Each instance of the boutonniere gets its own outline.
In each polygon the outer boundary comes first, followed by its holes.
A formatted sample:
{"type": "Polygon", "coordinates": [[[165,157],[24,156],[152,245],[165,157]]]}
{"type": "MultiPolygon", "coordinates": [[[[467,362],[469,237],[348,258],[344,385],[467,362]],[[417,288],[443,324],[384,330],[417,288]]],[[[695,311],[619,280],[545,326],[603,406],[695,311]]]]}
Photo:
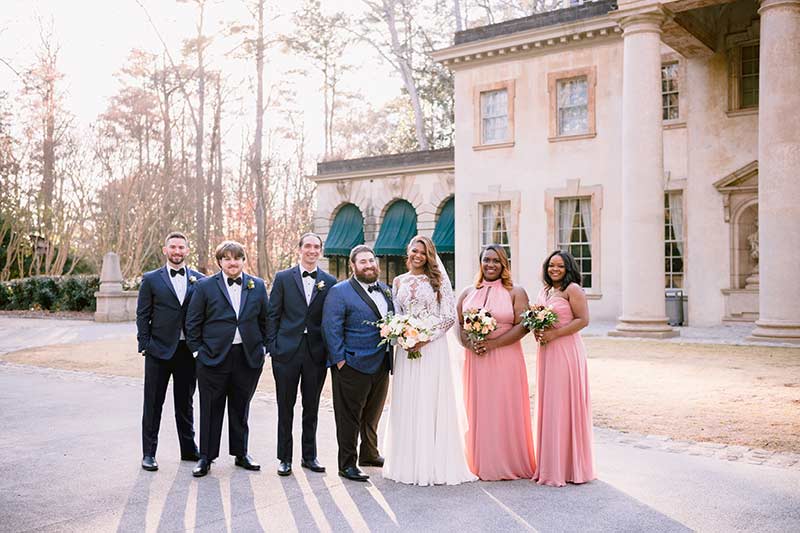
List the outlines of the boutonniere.
{"type": "Polygon", "coordinates": [[[325,287],[325,283],[323,279],[316,284],[318,291],[322,291],[325,287]]]}
{"type": "Polygon", "coordinates": [[[248,279],[247,285],[247,289],[252,290],[255,286],[254,282],[252,279],[248,279]]]}
{"type": "Polygon", "coordinates": [[[386,297],[390,299],[392,298],[392,294],[390,290],[388,289],[383,289],[383,293],[386,297]]]}
{"type": "Polygon", "coordinates": [[[196,276],[192,275],[193,276],[189,276],[189,279],[188,277],[190,283],[193,284],[197,282],[197,280],[196,276]]]}

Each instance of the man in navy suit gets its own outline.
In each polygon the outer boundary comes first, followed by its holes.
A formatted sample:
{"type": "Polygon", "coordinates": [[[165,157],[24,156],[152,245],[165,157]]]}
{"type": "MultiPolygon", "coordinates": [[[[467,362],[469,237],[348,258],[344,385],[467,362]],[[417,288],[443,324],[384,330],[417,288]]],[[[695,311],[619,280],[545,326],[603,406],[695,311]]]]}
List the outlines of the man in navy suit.
{"type": "Polygon", "coordinates": [[[325,468],[319,463],[317,457],[316,434],[320,396],[327,374],[327,353],[321,330],[323,304],[329,290],[336,282],[336,278],[318,267],[318,261],[322,253],[322,239],[314,233],[306,233],[299,240],[299,265],[279,272],[275,276],[269,300],[267,339],[276,386],[278,413],[277,457],[279,461],[277,473],[282,476],[290,475],[292,470],[293,441],[292,432],[294,410],[299,384],[302,396],[302,457],[301,466],[315,472],[325,472],[325,468]]]}
{"type": "Polygon", "coordinates": [[[144,398],[142,424],[143,469],[150,471],[159,470],[155,458],[162,411],[170,376],[173,380],[173,395],[177,430],[182,460],[199,460],[198,451],[194,439],[193,414],[193,397],[196,385],[195,364],[185,340],[185,320],[187,308],[192,296],[194,285],[204,275],[187,267],[184,261],[189,252],[188,239],[181,232],[173,232],[167,236],[162,250],[167,261],[165,266],[144,274],[138,294],[137,311],[137,330],[138,350],[145,358],[144,398]]]}
{"type": "Polygon", "coordinates": [[[186,323],[187,343],[197,360],[197,372],[200,395],[200,458],[192,473],[197,478],[207,474],[214,459],[218,458],[226,400],[229,426],[229,453],[235,457],[235,465],[250,470],[259,470],[261,466],[248,455],[248,419],[250,402],[255,391],[264,364],[268,301],[267,291],[262,279],[242,273],[246,259],[244,247],[235,241],[225,241],[216,248],[215,256],[221,271],[198,283],[187,313],[186,323]]]}
{"type": "Polygon", "coordinates": [[[384,462],[377,449],[377,430],[388,389],[393,351],[389,345],[377,346],[381,340],[378,328],[372,324],[394,310],[390,288],[378,281],[380,271],[373,249],[361,244],[350,252],[350,267],[354,276],[333,286],[325,301],[323,333],[328,350],[328,363],[331,368],[333,387],[333,398],[337,435],[339,476],[356,481],[366,481],[369,477],[355,465],[382,467],[384,462]],[[361,439],[360,451],[356,453],[359,435],[361,439]]]}

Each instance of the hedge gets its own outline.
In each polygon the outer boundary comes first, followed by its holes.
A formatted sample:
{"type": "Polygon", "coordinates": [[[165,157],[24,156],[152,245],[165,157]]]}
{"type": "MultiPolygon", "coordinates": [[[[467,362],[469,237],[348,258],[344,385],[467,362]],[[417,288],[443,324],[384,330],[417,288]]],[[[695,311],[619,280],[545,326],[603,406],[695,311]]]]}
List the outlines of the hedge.
{"type": "Polygon", "coordinates": [[[41,310],[64,311],[94,311],[96,307],[95,292],[99,290],[99,275],[76,275],[74,276],[39,276],[0,282],[0,309],[7,310],[41,310]]]}

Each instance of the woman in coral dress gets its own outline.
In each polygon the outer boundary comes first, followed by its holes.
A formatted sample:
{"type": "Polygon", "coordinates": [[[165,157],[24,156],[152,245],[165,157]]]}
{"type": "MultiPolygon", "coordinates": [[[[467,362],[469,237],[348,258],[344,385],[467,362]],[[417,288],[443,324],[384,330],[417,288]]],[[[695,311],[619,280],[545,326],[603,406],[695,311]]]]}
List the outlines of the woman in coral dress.
{"type": "Polygon", "coordinates": [[[535,466],[527,372],[520,340],[528,331],[519,323],[521,314],[528,306],[528,297],[524,289],[513,285],[507,255],[500,245],[489,245],[480,255],[480,271],[475,285],[466,289],[458,299],[459,337],[466,350],[464,373],[464,394],[469,428],[466,437],[466,449],[467,461],[472,472],[482,480],[529,479],[534,476],[535,466]],[[484,341],[471,343],[461,327],[464,310],[482,307],[490,311],[497,321],[497,329],[484,341]]]}
{"type": "Polygon", "coordinates": [[[564,486],[568,483],[583,483],[595,479],[592,446],[592,422],[586,353],[579,331],[589,323],[588,308],[585,295],[580,285],[581,275],[575,260],[568,252],[556,251],[551,254],[543,264],[544,286],[535,303],[552,306],[559,319],[553,328],[534,332],[540,344],[537,359],[537,469],[533,478],[541,485],[564,486]]]}

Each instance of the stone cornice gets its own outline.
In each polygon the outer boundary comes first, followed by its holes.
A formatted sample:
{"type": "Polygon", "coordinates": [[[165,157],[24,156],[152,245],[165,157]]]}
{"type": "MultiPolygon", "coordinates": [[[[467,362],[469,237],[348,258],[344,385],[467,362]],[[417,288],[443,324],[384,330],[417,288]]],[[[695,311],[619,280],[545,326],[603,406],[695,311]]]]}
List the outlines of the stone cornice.
{"type": "Polygon", "coordinates": [[[760,15],[764,11],[772,8],[779,7],[787,7],[800,8],[800,0],[761,0],[758,12],[760,15]]]}
{"type": "Polygon", "coordinates": [[[399,166],[376,169],[344,172],[319,175],[313,175],[305,176],[309,179],[317,183],[333,182],[350,179],[360,179],[390,177],[405,175],[450,171],[454,171],[454,162],[445,162],[405,166],[399,166]]]}
{"type": "Polygon", "coordinates": [[[477,63],[493,62],[538,53],[547,53],[570,46],[583,45],[589,42],[619,38],[622,30],[612,16],[603,16],[560,25],[534,29],[458,45],[435,51],[431,55],[434,60],[452,69],[465,68],[477,63]]]}

